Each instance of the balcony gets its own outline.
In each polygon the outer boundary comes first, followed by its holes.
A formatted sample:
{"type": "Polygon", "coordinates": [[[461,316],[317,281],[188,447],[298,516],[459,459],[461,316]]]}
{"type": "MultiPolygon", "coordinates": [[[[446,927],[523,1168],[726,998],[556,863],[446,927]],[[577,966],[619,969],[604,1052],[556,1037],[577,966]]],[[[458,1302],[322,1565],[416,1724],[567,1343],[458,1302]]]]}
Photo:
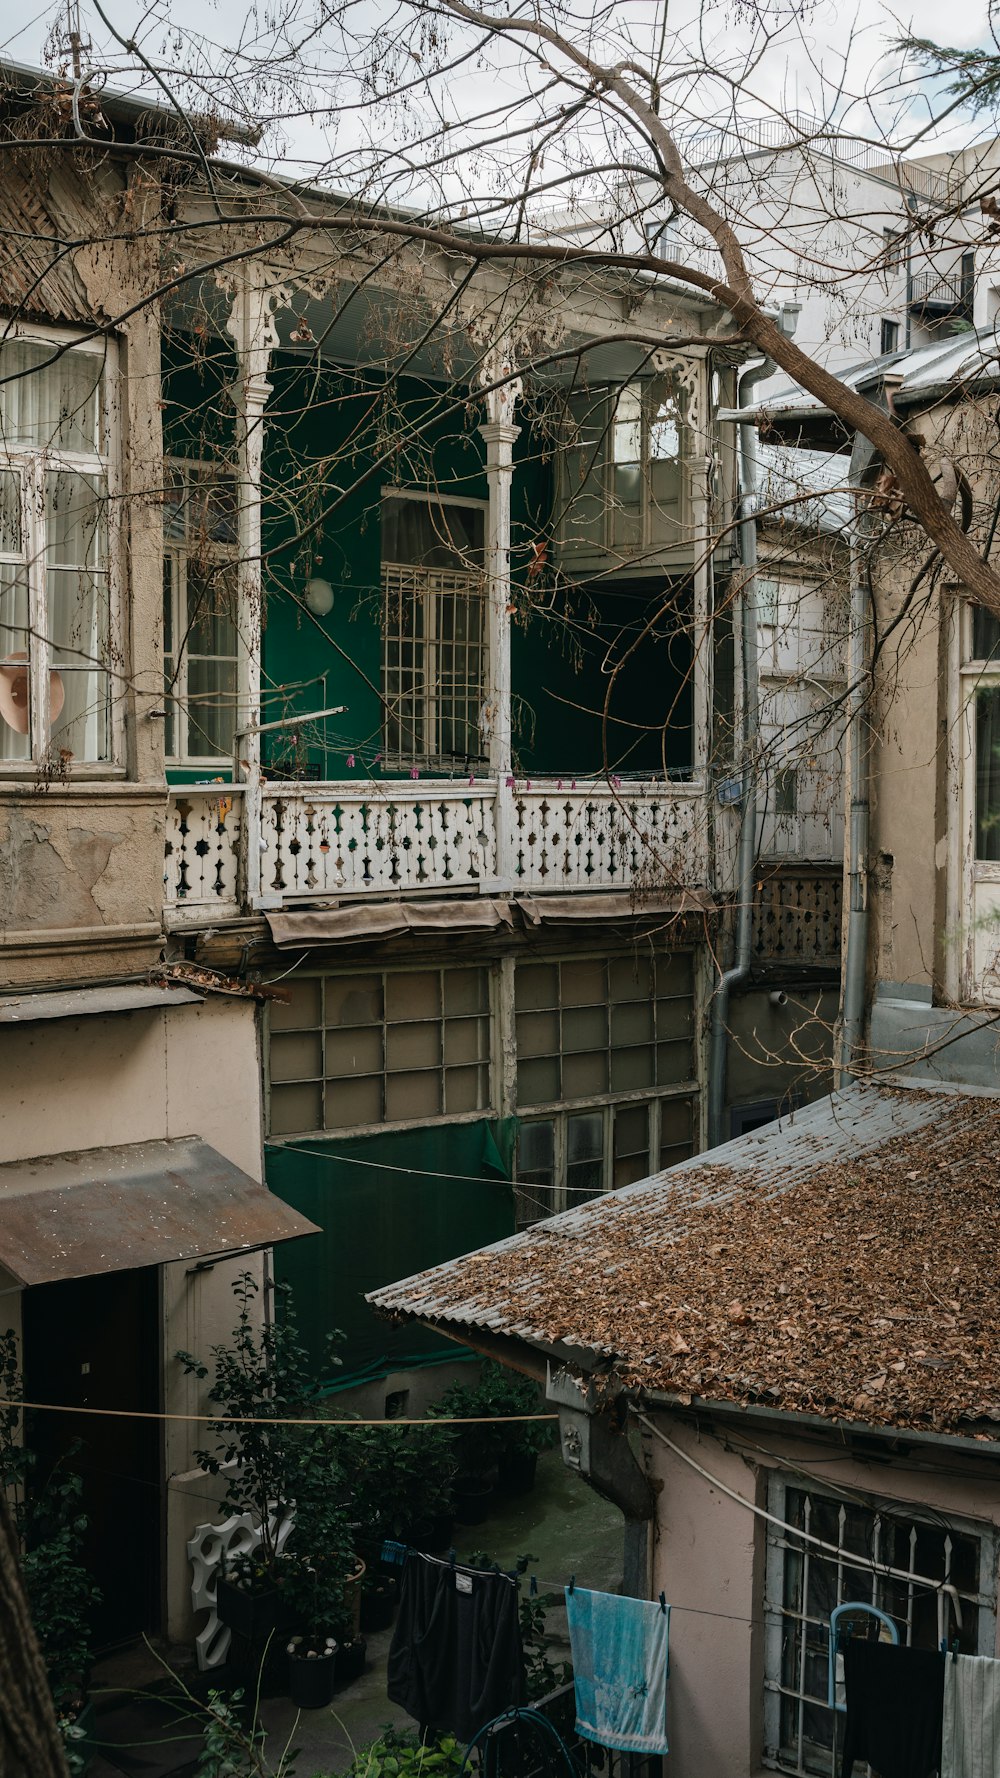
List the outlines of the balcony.
{"type": "Polygon", "coordinates": [[[907,302],[910,310],[934,320],[952,317],[969,320],[973,317],[974,280],[966,276],[942,277],[933,272],[923,272],[911,275],[908,281],[907,302]]]}
{"type": "Polygon", "coordinates": [[[429,891],[568,893],[708,886],[708,849],[703,793],[699,784],[657,781],[503,781],[486,778],[422,782],[264,784],[256,823],[243,785],[179,786],[170,791],[165,850],[164,893],[167,924],[174,928],[233,918],[260,909],[272,910],[369,894],[396,896],[429,891]],[[260,892],[249,906],[243,887],[254,847],[260,859],[260,892]]]}

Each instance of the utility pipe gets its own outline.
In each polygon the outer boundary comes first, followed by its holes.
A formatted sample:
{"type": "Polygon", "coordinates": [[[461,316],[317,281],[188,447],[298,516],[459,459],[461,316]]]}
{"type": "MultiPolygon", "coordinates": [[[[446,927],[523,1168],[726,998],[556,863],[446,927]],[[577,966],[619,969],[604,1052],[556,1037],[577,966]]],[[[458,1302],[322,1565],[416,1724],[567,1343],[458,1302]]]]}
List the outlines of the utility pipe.
{"type": "MultiPolygon", "coordinates": [[[[741,759],[742,791],[737,873],[737,920],[734,964],[720,976],[712,1000],[708,1068],[708,1143],[711,1148],[725,1141],[724,1119],[728,1052],[728,1016],[732,989],[746,979],[750,967],[757,815],[755,752],[759,722],[756,578],[757,564],[755,426],[739,422],[740,488],[738,542],[744,573],[740,596],[742,687],[741,759]]],[[[775,363],[767,358],[744,371],[738,381],[736,409],[744,411],[753,387],[775,373],[775,363]]]]}
{"type": "Polygon", "coordinates": [[[864,730],[869,602],[864,560],[864,547],[870,520],[859,500],[864,475],[873,455],[871,444],[857,436],[852,454],[849,480],[855,505],[850,531],[849,643],[848,648],[848,746],[850,757],[850,797],[846,883],[848,908],[840,1025],[838,1085],[855,1074],[855,1053],[863,1037],[868,938],[867,873],[870,811],[868,773],[864,730]]]}

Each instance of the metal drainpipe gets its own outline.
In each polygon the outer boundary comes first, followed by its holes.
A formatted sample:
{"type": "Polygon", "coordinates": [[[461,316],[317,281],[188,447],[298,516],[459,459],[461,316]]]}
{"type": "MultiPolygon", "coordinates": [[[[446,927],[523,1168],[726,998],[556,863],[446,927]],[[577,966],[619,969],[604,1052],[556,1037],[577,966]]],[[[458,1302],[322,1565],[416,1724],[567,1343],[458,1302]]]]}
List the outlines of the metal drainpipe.
{"type": "MultiPolygon", "coordinates": [[[[759,719],[756,592],[757,536],[755,515],[756,469],[753,451],[755,428],[741,421],[739,431],[741,497],[740,501],[739,548],[745,576],[740,596],[742,674],[743,678],[741,763],[743,782],[742,806],[738,853],[738,901],[735,963],[721,975],[712,999],[708,1069],[708,1140],[711,1148],[725,1141],[724,1121],[728,1047],[728,1013],[732,989],[747,978],[750,966],[757,810],[755,752],[759,719]]],[[[774,361],[768,359],[747,369],[738,380],[736,410],[744,410],[754,386],[775,373],[774,361]]]]}
{"type": "MultiPolygon", "coordinates": [[[[848,742],[851,762],[847,873],[848,913],[840,1027],[839,1066],[840,1081],[854,1075],[854,1054],[863,1036],[868,940],[867,871],[870,808],[867,763],[864,753],[864,715],[869,609],[868,592],[863,569],[863,544],[869,521],[866,512],[854,512],[850,532],[850,577],[848,742]]],[[[852,490],[860,490],[863,475],[872,454],[870,444],[859,439],[852,454],[849,480],[852,490]]]]}

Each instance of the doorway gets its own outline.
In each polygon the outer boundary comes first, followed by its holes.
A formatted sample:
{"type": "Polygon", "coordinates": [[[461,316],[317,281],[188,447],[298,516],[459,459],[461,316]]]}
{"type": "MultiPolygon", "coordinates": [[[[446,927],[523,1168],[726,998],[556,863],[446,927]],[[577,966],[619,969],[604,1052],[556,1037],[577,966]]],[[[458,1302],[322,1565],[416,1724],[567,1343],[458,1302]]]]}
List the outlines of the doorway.
{"type": "MultiPolygon", "coordinates": [[[[84,1560],[103,1596],[94,1617],[95,1645],[104,1649],[160,1627],[163,1529],[161,1441],[159,1421],[84,1414],[26,1413],[26,1440],[36,1454],[38,1476],[47,1477],[59,1466],[81,1477],[87,1526],[84,1560]]],[[[155,1412],[160,1408],[159,1269],[151,1267],[34,1286],[23,1295],[23,1337],[25,1400],[69,1406],[155,1412]]]]}

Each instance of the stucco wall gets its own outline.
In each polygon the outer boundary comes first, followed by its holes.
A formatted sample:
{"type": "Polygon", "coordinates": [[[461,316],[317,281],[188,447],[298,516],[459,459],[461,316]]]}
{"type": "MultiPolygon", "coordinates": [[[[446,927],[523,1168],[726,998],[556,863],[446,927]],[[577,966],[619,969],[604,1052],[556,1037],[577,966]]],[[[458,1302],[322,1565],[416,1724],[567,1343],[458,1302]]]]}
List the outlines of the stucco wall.
{"type": "MultiPolygon", "coordinates": [[[[726,1496],[654,1436],[644,1438],[645,1461],[658,1493],[652,1569],[652,1596],[663,1590],[671,1606],[667,1778],[749,1778],[763,1770],[766,1524],[751,1511],[726,1496]]],[[[848,1490],[940,1515],[995,1527],[1000,1525],[1000,1490],[996,1472],[983,1463],[981,1474],[946,1473],[962,1467],[953,1456],[943,1455],[941,1470],[921,1450],[897,1461],[870,1463],[853,1456],[846,1440],[834,1451],[814,1437],[788,1437],[770,1430],[743,1428],[729,1435],[706,1421],[698,1430],[666,1412],[654,1416],[655,1425],[704,1470],[757,1507],[766,1506],[768,1474],[778,1469],[797,1485],[848,1490]]]]}
{"type": "MultiPolygon", "coordinates": [[[[200,1005],[0,1027],[0,1152],[5,1160],[29,1159],[39,1154],[196,1134],[255,1179],[262,1179],[262,1136],[256,1008],[251,1001],[215,999],[200,1005]]],[[[245,1269],[262,1278],[263,1262],[260,1253],[224,1261],[202,1271],[183,1261],[162,1267],[163,1407],[167,1413],[201,1415],[207,1408],[205,1384],[184,1374],[174,1355],[182,1348],[207,1359],[212,1344],[227,1340],[235,1319],[231,1283],[245,1269]]],[[[192,1629],[186,1544],[194,1525],[217,1518],[220,1488],[194,1466],[193,1450],[204,1441],[204,1423],[166,1422],[162,1450],[167,1503],[166,1559],[167,1629],[172,1638],[187,1639],[192,1629]]],[[[17,1295],[0,1299],[0,1325],[19,1325],[17,1295]]]]}

